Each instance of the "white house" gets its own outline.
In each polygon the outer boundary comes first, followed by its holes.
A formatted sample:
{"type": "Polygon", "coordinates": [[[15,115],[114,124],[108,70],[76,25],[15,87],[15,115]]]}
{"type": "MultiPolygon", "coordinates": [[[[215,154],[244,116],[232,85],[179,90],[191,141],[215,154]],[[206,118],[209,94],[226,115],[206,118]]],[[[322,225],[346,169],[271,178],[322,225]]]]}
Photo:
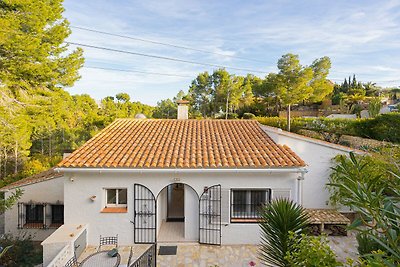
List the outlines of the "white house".
{"type": "Polygon", "coordinates": [[[7,197],[17,188],[23,189],[23,194],[18,203],[9,210],[4,213],[4,233],[16,236],[24,236],[29,235],[34,241],[42,241],[52,234],[57,228],[64,224],[64,182],[61,173],[57,172],[52,169],[46,171],[18,181],[1,188],[1,191],[5,192],[5,197],[7,197]]]}
{"type": "MultiPolygon", "coordinates": [[[[31,225],[31,213],[41,222],[41,215],[46,226],[51,223],[48,205],[40,206],[40,202],[52,205],[64,204],[64,226],[44,241],[45,251],[49,250],[49,245],[62,243],[59,236],[70,242],[75,234],[62,234],[69,229],[85,234],[83,244],[98,245],[99,236],[118,235],[120,245],[131,245],[137,243],[170,242],[198,242],[204,244],[259,244],[258,210],[261,205],[275,198],[287,197],[309,208],[331,208],[328,204],[329,194],[325,187],[332,163],[332,158],[339,154],[348,153],[353,149],[283,131],[279,129],[262,125],[252,120],[188,120],[118,119],[62,161],[54,170],[59,174],[50,179],[40,179],[32,183],[22,180],[19,185],[24,188],[25,193],[18,206],[6,212],[6,232],[24,231],[31,225]]],[[[60,246],[52,246],[47,256],[47,263],[59,252],[60,246]]],[[[14,184],[3,189],[11,191],[18,186],[14,184]]],[[[39,230],[48,235],[50,230],[39,230]]]]}

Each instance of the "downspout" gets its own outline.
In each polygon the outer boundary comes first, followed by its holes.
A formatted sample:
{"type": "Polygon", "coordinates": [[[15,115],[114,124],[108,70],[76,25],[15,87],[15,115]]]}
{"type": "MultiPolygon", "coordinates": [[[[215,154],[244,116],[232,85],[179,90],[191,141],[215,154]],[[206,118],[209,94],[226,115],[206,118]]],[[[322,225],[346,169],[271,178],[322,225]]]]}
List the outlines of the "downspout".
{"type": "Polygon", "coordinates": [[[301,205],[302,205],[303,199],[302,180],[303,182],[305,174],[306,173],[308,172],[305,168],[304,171],[299,174],[301,175],[297,177],[297,181],[296,185],[297,193],[296,191],[297,198],[296,202],[301,205]]]}

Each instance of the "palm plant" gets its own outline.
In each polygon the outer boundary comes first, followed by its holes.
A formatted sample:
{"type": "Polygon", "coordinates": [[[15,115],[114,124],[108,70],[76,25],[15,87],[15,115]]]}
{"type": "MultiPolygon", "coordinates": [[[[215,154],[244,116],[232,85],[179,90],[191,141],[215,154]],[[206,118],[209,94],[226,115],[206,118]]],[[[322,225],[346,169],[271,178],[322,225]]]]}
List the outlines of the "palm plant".
{"type": "Polygon", "coordinates": [[[274,200],[269,204],[263,207],[260,214],[262,219],[260,223],[261,233],[261,241],[259,259],[265,264],[269,266],[288,266],[288,263],[285,257],[287,253],[290,249],[292,244],[289,237],[289,232],[299,234],[305,231],[309,217],[304,208],[292,201],[284,198],[274,200]]]}

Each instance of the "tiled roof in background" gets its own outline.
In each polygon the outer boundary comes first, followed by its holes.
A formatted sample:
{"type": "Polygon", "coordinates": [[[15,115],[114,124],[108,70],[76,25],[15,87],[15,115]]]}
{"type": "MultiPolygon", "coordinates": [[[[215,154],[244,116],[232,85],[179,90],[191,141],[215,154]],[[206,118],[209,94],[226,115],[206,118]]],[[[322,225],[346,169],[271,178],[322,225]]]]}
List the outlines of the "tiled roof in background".
{"type": "Polygon", "coordinates": [[[164,119],[160,120],[150,119],[139,120],[135,119],[118,119],[63,160],[57,167],[138,168],[258,168],[299,167],[306,165],[290,148],[276,144],[260,127],[258,122],[250,120],[176,120],[164,119]]]}
{"type": "Polygon", "coordinates": [[[45,181],[64,176],[62,175],[64,174],[55,171],[53,167],[50,169],[45,171],[31,176],[17,181],[10,184],[6,186],[1,188],[1,190],[7,190],[36,183],[45,181]]]}

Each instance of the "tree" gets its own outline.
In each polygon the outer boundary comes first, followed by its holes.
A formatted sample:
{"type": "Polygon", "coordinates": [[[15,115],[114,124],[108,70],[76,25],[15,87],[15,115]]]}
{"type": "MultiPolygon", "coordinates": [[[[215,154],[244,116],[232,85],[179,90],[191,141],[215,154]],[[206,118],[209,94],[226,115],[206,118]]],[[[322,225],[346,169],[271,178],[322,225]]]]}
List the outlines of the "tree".
{"type": "Polygon", "coordinates": [[[209,75],[208,72],[203,72],[198,75],[192,82],[190,86],[188,95],[191,103],[190,109],[198,111],[202,114],[203,117],[208,117],[212,115],[213,109],[213,102],[214,90],[212,86],[212,76],[209,75]]]}
{"type": "Polygon", "coordinates": [[[312,102],[319,102],[323,100],[327,96],[333,92],[334,85],[331,81],[327,79],[328,74],[329,76],[329,71],[331,67],[331,63],[329,57],[323,57],[316,60],[310,65],[313,71],[313,77],[310,84],[313,90],[313,91],[308,100],[312,102]]]}
{"type": "Polygon", "coordinates": [[[130,97],[129,94],[125,93],[119,93],[116,95],[116,99],[121,102],[126,103],[130,101],[130,97]]]}
{"type": "Polygon", "coordinates": [[[26,1],[1,1],[0,31],[0,56],[2,59],[0,63],[0,83],[4,86],[11,88],[16,97],[19,90],[27,90],[37,88],[46,88],[51,90],[57,87],[64,86],[72,86],[75,81],[79,78],[78,70],[83,64],[82,50],[78,48],[68,54],[68,46],[63,42],[70,35],[69,22],[61,16],[64,10],[62,4],[62,0],[46,1],[40,1],[28,0],[26,1]]]}
{"type": "Polygon", "coordinates": [[[21,197],[23,195],[23,191],[20,189],[16,189],[15,192],[12,192],[11,195],[6,198],[0,198],[0,212],[1,214],[12,207],[21,197]]]}
{"type": "Polygon", "coordinates": [[[158,102],[153,114],[154,118],[164,118],[173,119],[177,118],[177,108],[176,103],[175,103],[170,99],[166,99],[158,102]]]}
{"type": "Polygon", "coordinates": [[[379,115],[380,110],[382,106],[382,105],[381,101],[379,97],[374,97],[376,98],[371,99],[368,105],[368,113],[370,118],[374,118],[379,115]]]}
{"type": "Polygon", "coordinates": [[[279,98],[283,105],[287,107],[287,130],[290,131],[290,117],[291,105],[292,105],[307,99],[311,96],[313,92],[313,88],[310,86],[310,82],[313,77],[313,70],[309,67],[305,67],[301,66],[299,60],[298,55],[286,54],[278,61],[278,66],[279,72],[276,76],[272,76],[276,85],[276,91],[279,98]]]}

